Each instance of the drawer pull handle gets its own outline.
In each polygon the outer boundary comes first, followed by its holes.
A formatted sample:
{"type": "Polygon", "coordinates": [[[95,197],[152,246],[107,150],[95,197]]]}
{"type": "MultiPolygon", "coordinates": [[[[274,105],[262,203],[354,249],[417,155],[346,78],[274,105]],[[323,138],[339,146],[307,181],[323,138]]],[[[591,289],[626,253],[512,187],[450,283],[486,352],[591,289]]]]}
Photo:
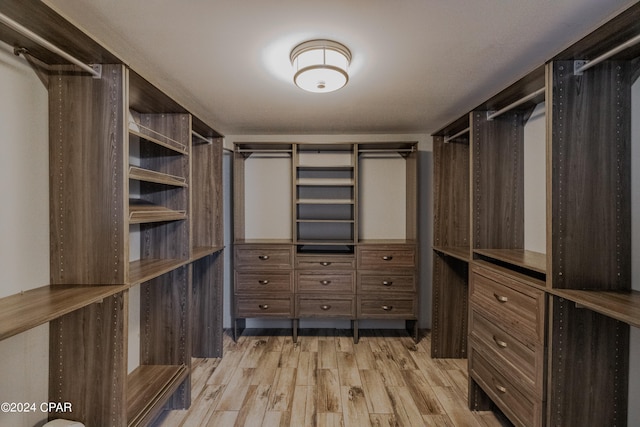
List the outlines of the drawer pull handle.
{"type": "Polygon", "coordinates": [[[261,304],[257,306],[262,310],[267,310],[269,307],[269,305],[265,304],[261,304]]]}
{"type": "Polygon", "coordinates": [[[387,305],[383,305],[381,308],[385,311],[391,311],[393,308],[393,306],[387,305]]]}
{"type": "Polygon", "coordinates": [[[330,284],[332,282],[329,280],[322,280],[321,279],[320,284],[325,286],[330,284]]]}
{"type": "Polygon", "coordinates": [[[496,293],[494,293],[494,296],[498,302],[502,303],[506,303],[508,301],[508,297],[500,295],[496,293]]]}
{"type": "Polygon", "coordinates": [[[382,256],[382,259],[386,261],[389,261],[393,259],[393,256],[382,256]]]}
{"type": "Polygon", "coordinates": [[[269,258],[269,256],[267,255],[261,255],[257,257],[261,260],[268,260],[269,258]]]}
{"type": "Polygon", "coordinates": [[[381,283],[385,286],[391,286],[393,283],[393,281],[386,281],[386,280],[381,283]]]}
{"type": "Polygon", "coordinates": [[[330,309],[331,307],[331,305],[321,305],[320,308],[324,311],[326,311],[330,309]]]}
{"type": "Polygon", "coordinates": [[[503,348],[507,348],[508,344],[505,341],[501,340],[494,335],[493,338],[494,341],[498,347],[503,348]]]}
{"type": "Polygon", "coordinates": [[[495,384],[495,388],[501,393],[506,393],[507,391],[507,390],[504,386],[497,384],[495,384]]]}
{"type": "Polygon", "coordinates": [[[269,282],[269,280],[258,280],[258,283],[261,285],[267,285],[269,282]]]}
{"type": "Polygon", "coordinates": [[[324,261],[326,262],[321,262],[319,263],[323,266],[327,266],[331,265],[331,262],[328,262],[324,261]]]}

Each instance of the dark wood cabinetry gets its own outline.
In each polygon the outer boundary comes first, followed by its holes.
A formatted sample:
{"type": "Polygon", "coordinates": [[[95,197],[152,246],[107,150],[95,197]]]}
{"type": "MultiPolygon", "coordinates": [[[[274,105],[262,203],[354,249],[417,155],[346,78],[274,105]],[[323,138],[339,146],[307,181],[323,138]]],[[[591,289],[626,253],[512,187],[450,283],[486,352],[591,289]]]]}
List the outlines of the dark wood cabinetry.
{"type": "Polygon", "coordinates": [[[635,5],[466,115],[434,134],[435,179],[434,238],[434,356],[451,355],[464,356],[465,334],[468,338],[470,383],[469,404],[474,408],[488,408],[491,400],[517,425],[626,425],[629,402],[629,327],[640,325],[638,285],[633,285],[632,219],[636,217],[631,194],[638,181],[632,179],[632,154],[637,136],[632,137],[632,125],[638,118],[632,88],[639,76],[640,5],[635,5]],[[526,167],[546,170],[543,180],[531,184],[546,189],[544,226],[538,234],[546,237],[546,250],[529,250],[525,230],[531,213],[522,202],[528,195],[526,167]],[[546,153],[543,165],[525,157],[527,124],[544,101],[546,153]],[[470,186],[469,197],[448,194],[456,187],[464,191],[467,178],[470,186]],[[457,314],[441,315],[454,307],[457,314]],[[463,294],[468,287],[468,306],[463,294]]]}
{"type": "Polygon", "coordinates": [[[255,317],[291,319],[295,340],[300,319],[330,318],[351,320],[355,340],[358,341],[358,319],[404,319],[417,340],[418,289],[417,282],[416,206],[417,186],[415,143],[335,144],[237,143],[235,153],[235,271],[234,302],[236,334],[244,327],[246,318],[255,317]],[[401,226],[389,227],[378,216],[388,218],[390,207],[384,205],[389,190],[375,188],[369,181],[371,162],[389,158],[405,174],[393,191],[403,193],[397,212],[391,212],[401,226]],[[281,200],[281,205],[263,206],[254,199],[281,200]]]}

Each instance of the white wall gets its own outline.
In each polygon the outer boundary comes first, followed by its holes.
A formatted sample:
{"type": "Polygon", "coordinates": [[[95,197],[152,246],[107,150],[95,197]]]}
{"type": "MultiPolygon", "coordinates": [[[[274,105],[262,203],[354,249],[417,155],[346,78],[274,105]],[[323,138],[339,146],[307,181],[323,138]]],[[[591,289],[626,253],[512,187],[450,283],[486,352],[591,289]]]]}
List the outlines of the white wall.
{"type": "MultiPolygon", "coordinates": [[[[46,89],[23,59],[15,56],[10,46],[0,42],[0,143],[2,147],[0,158],[0,198],[3,202],[0,213],[0,298],[50,284],[49,265],[48,123],[48,99],[46,89]]],[[[49,328],[46,324],[0,342],[0,402],[46,402],[48,398],[48,346],[49,328]]],[[[31,426],[44,423],[47,415],[39,412],[18,414],[0,412],[0,426],[31,426]]]]}
{"type": "MultiPolygon", "coordinates": [[[[420,270],[419,280],[420,294],[420,303],[419,328],[430,328],[431,324],[432,226],[432,161],[432,138],[426,134],[399,134],[395,135],[377,134],[355,134],[351,135],[227,135],[224,140],[224,148],[233,149],[234,142],[268,142],[345,143],[399,141],[418,141],[419,167],[418,185],[419,191],[419,210],[420,270]]],[[[230,178],[225,181],[225,226],[232,229],[232,175],[232,162],[229,155],[229,161],[224,163],[224,176],[230,178]]],[[[225,234],[225,247],[227,248],[225,258],[225,295],[231,295],[233,270],[231,263],[232,233],[225,234]]],[[[351,324],[347,321],[304,320],[300,322],[300,327],[326,327],[349,328],[351,324]]],[[[247,319],[247,327],[267,327],[284,328],[291,327],[290,322],[285,320],[247,319]]],[[[399,321],[383,322],[379,321],[360,321],[360,328],[403,328],[404,322],[399,321]]],[[[231,326],[231,308],[229,298],[225,296],[224,307],[224,328],[231,326]]],[[[260,192],[252,189],[252,185],[246,184],[246,200],[261,200],[260,192]]],[[[287,200],[288,219],[291,215],[290,200],[287,200]]],[[[372,229],[368,227],[368,235],[374,236],[372,229]]],[[[274,172],[276,178],[282,174],[274,172]]],[[[256,237],[254,230],[251,237],[256,237]]],[[[281,221],[276,222],[281,225],[281,221]]]]}

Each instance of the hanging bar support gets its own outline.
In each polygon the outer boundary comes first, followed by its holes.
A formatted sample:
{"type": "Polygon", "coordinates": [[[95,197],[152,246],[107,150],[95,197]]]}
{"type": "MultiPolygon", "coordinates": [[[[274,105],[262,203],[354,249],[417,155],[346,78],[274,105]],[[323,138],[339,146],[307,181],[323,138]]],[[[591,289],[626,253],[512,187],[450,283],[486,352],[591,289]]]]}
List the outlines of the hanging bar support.
{"type": "Polygon", "coordinates": [[[518,106],[527,102],[535,98],[540,95],[545,93],[545,88],[542,88],[524,97],[501,109],[490,114],[488,114],[487,119],[492,120],[497,117],[513,109],[518,106]]]}
{"type": "Polygon", "coordinates": [[[470,132],[470,128],[468,127],[465,129],[464,129],[457,133],[444,139],[444,143],[449,143],[450,141],[455,139],[465,134],[467,134],[470,132]]]}
{"type": "Polygon", "coordinates": [[[33,32],[25,27],[12,20],[12,19],[1,13],[0,14],[0,23],[4,24],[8,27],[33,41],[51,52],[56,54],[94,76],[94,78],[101,78],[101,65],[96,65],[92,66],[84,63],[33,32]]]}
{"type": "Polygon", "coordinates": [[[637,35],[629,40],[601,55],[592,60],[584,62],[584,64],[579,66],[575,67],[574,74],[577,75],[581,75],[585,71],[594,66],[617,54],[618,53],[623,51],[630,47],[640,43],[640,35],[637,35]]]}

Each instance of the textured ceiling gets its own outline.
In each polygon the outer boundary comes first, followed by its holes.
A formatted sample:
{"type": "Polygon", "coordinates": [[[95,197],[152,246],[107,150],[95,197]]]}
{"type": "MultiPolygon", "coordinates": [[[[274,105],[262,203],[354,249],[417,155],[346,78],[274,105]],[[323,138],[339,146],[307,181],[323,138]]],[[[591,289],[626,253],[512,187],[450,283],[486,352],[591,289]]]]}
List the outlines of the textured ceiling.
{"type": "Polygon", "coordinates": [[[321,2],[286,0],[44,0],[47,4],[100,41],[146,78],[168,93],[223,134],[283,134],[430,133],[457,118],[635,2],[627,0],[328,0],[321,2]],[[291,84],[289,53],[298,43],[315,38],[330,38],[347,45],[353,54],[350,83],[339,91],[327,94],[306,93],[291,84]]]}

